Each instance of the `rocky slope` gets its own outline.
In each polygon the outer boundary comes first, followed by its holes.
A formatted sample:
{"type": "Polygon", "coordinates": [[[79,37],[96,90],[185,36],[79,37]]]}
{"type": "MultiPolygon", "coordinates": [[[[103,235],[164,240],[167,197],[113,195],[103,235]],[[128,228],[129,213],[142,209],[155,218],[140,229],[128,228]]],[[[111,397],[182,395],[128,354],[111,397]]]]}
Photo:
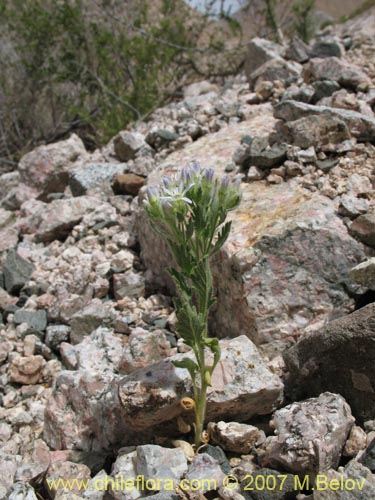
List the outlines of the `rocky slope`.
{"type": "Polygon", "coordinates": [[[2,321],[0,327],[0,498],[15,499],[57,498],[134,499],[155,494],[158,498],[187,497],[183,492],[112,489],[99,491],[97,481],[142,476],[146,479],[216,478],[217,492],[207,493],[227,500],[263,498],[363,499],[375,496],[375,383],[374,379],[375,203],[374,192],[375,134],[375,14],[364,19],[361,34],[359,21],[320,34],[309,47],[295,39],[285,48],[257,38],[249,44],[246,73],[222,82],[199,82],[184,89],[184,99],[154,112],[150,119],[120,133],[104,148],[89,155],[78,136],[38,148],[22,158],[17,169],[0,177],[0,309],[2,321]],[[164,244],[150,229],[142,211],[143,185],[152,185],[192,160],[215,169],[217,175],[241,179],[242,204],[232,215],[233,232],[213,266],[218,301],[210,322],[211,334],[221,338],[223,356],[215,371],[208,397],[208,416],[211,441],[195,458],[179,426],[180,398],[192,391],[187,373],[170,362],[189,350],[176,333],[170,281],[164,271],[170,260],[164,244]],[[320,473],[329,480],[363,481],[362,490],[312,490],[314,477],[320,473]],[[250,491],[248,481],[284,473],[287,480],[279,491],[250,491]],[[51,491],[48,481],[59,478],[87,480],[87,488],[51,491]],[[228,473],[237,477],[239,486],[231,490],[222,486],[228,473]]]}

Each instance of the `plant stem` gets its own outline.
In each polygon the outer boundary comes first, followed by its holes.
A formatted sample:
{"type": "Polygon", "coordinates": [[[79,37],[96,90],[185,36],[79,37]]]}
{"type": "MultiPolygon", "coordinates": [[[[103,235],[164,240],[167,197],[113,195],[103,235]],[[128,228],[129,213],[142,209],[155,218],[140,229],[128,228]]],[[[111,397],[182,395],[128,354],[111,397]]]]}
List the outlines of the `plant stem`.
{"type": "Polygon", "coordinates": [[[204,370],[203,373],[201,371],[201,387],[199,391],[198,399],[196,402],[196,415],[195,438],[195,444],[197,449],[202,443],[202,436],[204,423],[205,419],[206,409],[206,402],[207,384],[204,377],[204,370]]]}

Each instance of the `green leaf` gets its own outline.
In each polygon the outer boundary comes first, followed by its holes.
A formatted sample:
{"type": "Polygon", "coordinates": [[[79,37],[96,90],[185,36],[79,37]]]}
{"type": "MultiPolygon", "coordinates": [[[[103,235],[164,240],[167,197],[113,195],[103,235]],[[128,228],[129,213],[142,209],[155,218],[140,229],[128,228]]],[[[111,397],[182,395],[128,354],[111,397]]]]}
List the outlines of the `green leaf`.
{"type": "Polygon", "coordinates": [[[221,229],[218,234],[218,237],[216,242],[210,251],[210,256],[217,252],[223,245],[227,239],[229,235],[232,223],[231,221],[227,221],[221,229]]]}
{"type": "Polygon", "coordinates": [[[205,345],[210,348],[210,349],[214,356],[214,360],[213,364],[211,368],[211,373],[212,373],[217,364],[220,360],[221,355],[221,351],[219,341],[217,338],[206,338],[204,341],[205,345]]]}
{"type": "Polygon", "coordinates": [[[191,359],[189,358],[184,358],[183,360],[179,361],[172,361],[172,363],[175,367],[179,368],[183,368],[188,370],[191,377],[193,381],[195,380],[195,376],[199,369],[198,365],[191,359]]]}

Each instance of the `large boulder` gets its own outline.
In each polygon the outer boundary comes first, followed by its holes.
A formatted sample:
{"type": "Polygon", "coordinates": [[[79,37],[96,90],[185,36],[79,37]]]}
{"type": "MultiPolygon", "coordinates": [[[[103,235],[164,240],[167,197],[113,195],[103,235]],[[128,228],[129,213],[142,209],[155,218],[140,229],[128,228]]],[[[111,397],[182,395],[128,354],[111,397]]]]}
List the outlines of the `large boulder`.
{"type": "Polygon", "coordinates": [[[336,117],[344,122],[347,126],[351,135],[359,141],[371,141],[375,140],[375,118],[352,110],[337,108],[333,108],[326,106],[318,106],[291,100],[285,100],[276,105],[274,109],[274,116],[286,122],[292,122],[300,119],[304,117],[317,116],[336,117]]]}
{"type": "Polygon", "coordinates": [[[331,322],[326,327],[303,338],[284,354],[288,374],[287,381],[287,392],[290,397],[297,399],[314,396],[326,391],[334,392],[342,395],[350,405],[355,417],[362,421],[375,418],[375,366],[374,362],[375,354],[375,302],[349,315],[331,322]]]}
{"type": "Polygon", "coordinates": [[[300,474],[315,474],[327,471],[332,467],[337,467],[348,435],[354,421],[350,408],[342,396],[327,392],[322,394],[317,398],[313,398],[306,401],[293,403],[275,412],[272,422],[276,436],[269,436],[264,445],[264,451],[260,459],[261,465],[300,474]]]}
{"type": "Polygon", "coordinates": [[[281,59],[283,50],[282,46],[270,41],[266,39],[258,38],[254,38],[249,42],[245,62],[245,71],[248,78],[255,71],[261,66],[266,63],[272,60],[277,59],[281,59]]]}
{"type": "Polygon", "coordinates": [[[38,147],[26,155],[20,160],[18,168],[21,182],[36,189],[42,198],[45,199],[48,193],[59,192],[63,192],[69,181],[69,172],[73,167],[76,161],[84,159],[87,155],[87,153],[83,143],[77,135],[73,134],[69,139],[48,145],[38,147]]]}
{"type": "MultiPolygon", "coordinates": [[[[183,411],[180,401],[181,397],[191,394],[191,381],[187,370],[174,367],[170,359],[183,359],[190,354],[180,354],[147,367],[137,370],[122,378],[117,374],[121,365],[121,349],[115,335],[94,333],[75,348],[79,363],[79,371],[62,371],[57,380],[53,394],[46,408],[44,438],[52,449],[78,449],[92,452],[99,451],[108,452],[125,445],[146,443],[154,434],[165,435],[168,431],[177,432],[176,418],[183,411]],[[97,350],[100,346],[103,354],[97,350]]],[[[221,341],[222,357],[212,376],[212,385],[208,394],[208,419],[234,417],[245,420],[254,415],[270,413],[280,405],[283,395],[283,385],[278,376],[269,371],[256,348],[246,336],[230,341],[221,341]]]]}
{"type": "Polygon", "coordinates": [[[369,84],[370,80],[360,67],[350,63],[343,59],[336,57],[327,57],[323,58],[315,58],[311,59],[304,69],[304,76],[306,81],[325,80],[335,81],[344,87],[355,88],[360,84],[369,84]]]}
{"type": "MultiPolygon", "coordinates": [[[[349,269],[364,259],[363,246],[351,237],[341,219],[337,216],[334,204],[329,199],[287,183],[272,187],[261,181],[241,186],[243,194],[241,205],[231,216],[234,224],[228,241],[213,263],[213,271],[217,292],[217,303],[213,312],[211,327],[216,336],[225,337],[245,334],[257,343],[283,339],[312,323],[327,319],[332,314],[344,314],[354,308],[353,299],[349,297],[348,290],[353,284],[348,278],[349,269]]],[[[197,160],[204,167],[212,167],[219,177],[224,174],[225,167],[229,164],[242,136],[248,134],[255,136],[267,135],[275,123],[266,111],[262,116],[225,128],[217,133],[197,140],[182,151],[172,153],[149,177],[149,184],[154,185],[160,182],[163,175],[171,175],[190,161],[197,160]]],[[[140,211],[138,226],[142,257],[146,265],[153,273],[154,283],[159,286],[172,286],[165,270],[170,266],[171,259],[164,243],[151,229],[144,214],[140,211]]]]}

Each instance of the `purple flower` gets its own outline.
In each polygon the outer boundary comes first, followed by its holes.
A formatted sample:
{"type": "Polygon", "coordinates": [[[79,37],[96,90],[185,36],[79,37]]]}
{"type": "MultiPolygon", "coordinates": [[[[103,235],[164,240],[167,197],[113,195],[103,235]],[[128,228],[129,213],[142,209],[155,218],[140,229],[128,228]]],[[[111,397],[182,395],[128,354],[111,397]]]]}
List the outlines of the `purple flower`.
{"type": "Polygon", "coordinates": [[[209,182],[211,182],[213,178],[214,174],[214,170],[211,168],[207,168],[209,169],[204,169],[203,174],[204,178],[209,182]]]}

